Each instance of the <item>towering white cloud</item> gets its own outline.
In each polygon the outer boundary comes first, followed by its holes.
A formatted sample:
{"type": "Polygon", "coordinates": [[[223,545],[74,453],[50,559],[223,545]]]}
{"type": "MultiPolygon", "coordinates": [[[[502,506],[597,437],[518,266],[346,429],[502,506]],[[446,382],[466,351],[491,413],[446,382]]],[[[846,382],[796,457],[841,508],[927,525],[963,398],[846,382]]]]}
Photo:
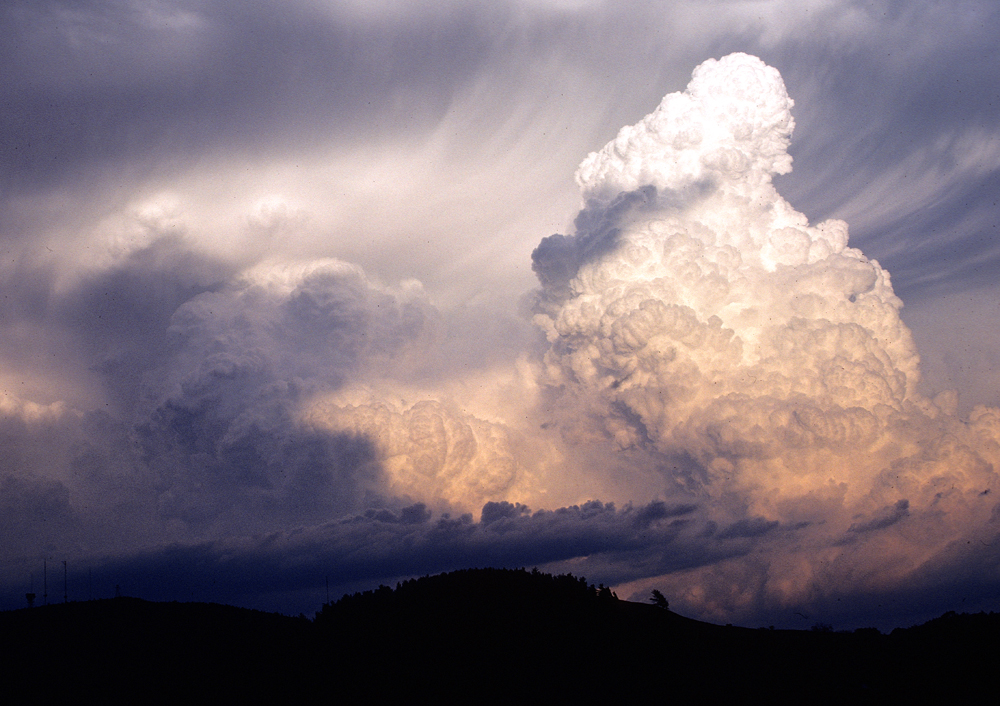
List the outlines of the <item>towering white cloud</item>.
{"type": "MultiPolygon", "coordinates": [[[[575,442],[596,445],[603,440],[663,471],[665,488],[684,487],[709,501],[719,517],[758,516],[774,521],[820,523],[811,540],[826,562],[847,552],[894,557],[902,574],[990,515],[997,483],[996,410],[978,409],[968,422],[949,415],[950,399],[936,404],[917,393],[919,359],[886,271],[848,244],[847,224],[833,219],[812,226],[775,191],[771,178],[790,169],[791,102],[778,72],[753,56],[734,54],[698,66],[686,91],[666,96],[656,110],[585,160],[576,175],[587,203],[571,236],[554,235],[542,241],[532,257],[542,286],[534,318],[549,339],[544,375],[551,394],[550,414],[575,442]],[[921,535],[896,530],[912,515],[923,515],[921,535]],[[892,539],[868,537],[860,548],[842,549],[860,536],[892,532],[892,539]]],[[[804,592],[812,582],[813,561],[802,565],[774,580],[804,592]]]]}
{"type": "Polygon", "coordinates": [[[742,54],[732,54],[718,61],[710,60],[696,68],[686,91],[666,95],[657,109],[635,125],[622,128],[615,139],[583,161],[575,177],[586,199],[609,200],[624,191],[632,191],[643,186],[653,186],[662,191],[684,191],[699,184],[724,183],[733,191],[747,195],[763,183],[770,183],[771,175],[791,172],[791,158],[786,151],[795,125],[790,111],[794,102],[788,97],[778,71],[755,58],[742,54]]]}

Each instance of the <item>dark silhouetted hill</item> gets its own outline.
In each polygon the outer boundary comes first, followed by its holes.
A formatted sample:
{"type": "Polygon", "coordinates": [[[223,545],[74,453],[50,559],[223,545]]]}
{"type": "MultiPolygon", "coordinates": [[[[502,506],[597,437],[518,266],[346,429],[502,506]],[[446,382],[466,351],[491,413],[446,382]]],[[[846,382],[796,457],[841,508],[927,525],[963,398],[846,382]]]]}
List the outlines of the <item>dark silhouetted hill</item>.
{"type": "Polygon", "coordinates": [[[55,605],[1,613],[2,674],[7,694],[24,694],[28,703],[96,702],[105,703],[382,703],[390,701],[543,702],[655,699],[693,703],[731,702],[736,699],[773,703],[887,703],[978,698],[992,686],[992,660],[1000,644],[1000,614],[946,615],[924,625],[884,635],[873,629],[852,632],[763,630],[706,624],[679,616],[661,606],[620,601],[607,588],[588,585],[585,579],[517,570],[482,569],[426,577],[349,596],[323,607],[313,621],[211,604],[146,602],[127,598],[55,605]]]}
{"type": "Polygon", "coordinates": [[[65,696],[73,703],[181,703],[206,699],[228,701],[297,689],[309,679],[301,656],[313,633],[311,621],[215,604],[187,603],[154,603],[132,598],[56,604],[0,614],[3,662],[0,666],[9,695],[16,692],[20,703],[66,703],[65,696]]]}

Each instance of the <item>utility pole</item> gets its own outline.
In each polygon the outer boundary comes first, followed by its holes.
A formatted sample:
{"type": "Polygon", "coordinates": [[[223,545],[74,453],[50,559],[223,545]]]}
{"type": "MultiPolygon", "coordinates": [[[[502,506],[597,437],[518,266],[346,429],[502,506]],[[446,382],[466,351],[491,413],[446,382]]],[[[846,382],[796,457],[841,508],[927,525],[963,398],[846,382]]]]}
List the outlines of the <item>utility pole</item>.
{"type": "Polygon", "coordinates": [[[67,564],[66,560],[63,560],[64,570],[64,603],[68,603],[68,585],[67,564]]]}
{"type": "Polygon", "coordinates": [[[29,608],[34,607],[34,602],[36,596],[34,592],[34,575],[32,571],[30,574],[30,581],[29,592],[25,595],[29,608]]]}
{"type": "Polygon", "coordinates": [[[43,559],[43,605],[47,605],[47,560],[43,559]]]}

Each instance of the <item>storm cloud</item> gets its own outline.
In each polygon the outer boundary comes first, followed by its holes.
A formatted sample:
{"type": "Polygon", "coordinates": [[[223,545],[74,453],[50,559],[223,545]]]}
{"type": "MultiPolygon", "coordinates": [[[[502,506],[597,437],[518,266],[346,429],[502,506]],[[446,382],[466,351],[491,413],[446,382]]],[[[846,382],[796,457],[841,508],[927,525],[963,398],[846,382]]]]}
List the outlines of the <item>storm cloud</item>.
{"type": "Polygon", "coordinates": [[[325,3],[297,0],[281,6],[161,1],[7,3],[1,11],[0,158],[0,571],[5,607],[17,607],[46,562],[67,561],[78,598],[86,574],[105,595],[116,585],[146,597],[209,599],[295,612],[316,610],[327,580],[347,590],[432,571],[488,564],[571,571],[643,599],[654,586],[690,615],[728,622],[794,624],[796,612],[837,624],[920,619],[967,599],[985,608],[997,577],[995,511],[1000,420],[995,334],[997,137],[996,10],[990,3],[626,3],[581,2],[325,3]]]}

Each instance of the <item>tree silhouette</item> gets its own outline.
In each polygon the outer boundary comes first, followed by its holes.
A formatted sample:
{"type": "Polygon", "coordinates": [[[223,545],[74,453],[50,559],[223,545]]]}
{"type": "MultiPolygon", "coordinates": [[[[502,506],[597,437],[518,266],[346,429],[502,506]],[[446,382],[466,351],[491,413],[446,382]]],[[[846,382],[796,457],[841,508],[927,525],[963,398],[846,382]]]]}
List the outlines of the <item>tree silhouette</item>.
{"type": "Polygon", "coordinates": [[[668,600],[665,597],[659,590],[653,589],[649,600],[656,606],[665,610],[669,608],[668,600]]]}

